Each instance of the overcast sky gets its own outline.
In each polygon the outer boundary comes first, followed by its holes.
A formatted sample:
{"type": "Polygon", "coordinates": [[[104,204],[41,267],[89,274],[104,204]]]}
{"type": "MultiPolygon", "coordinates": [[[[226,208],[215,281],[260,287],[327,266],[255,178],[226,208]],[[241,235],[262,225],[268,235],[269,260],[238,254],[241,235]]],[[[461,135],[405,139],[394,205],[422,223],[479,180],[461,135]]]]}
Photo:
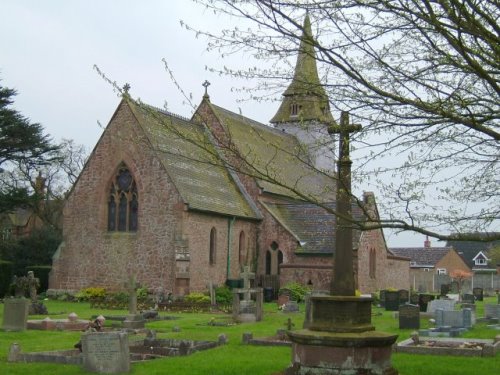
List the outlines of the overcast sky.
{"type": "MultiPolygon", "coordinates": [[[[188,96],[192,93],[194,105],[200,103],[204,91],[202,84],[207,78],[211,83],[209,90],[211,101],[232,111],[238,112],[266,124],[277,109],[278,103],[264,104],[238,101],[238,95],[231,90],[235,86],[233,81],[206,71],[205,66],[223,66],[226,61],[216,54],[206,52],[205,41],[181,27],[180,20],[205,30],[219,29],[223,23],[230,22],[187,0],[156,0],[140,1],[118,0],[71,0],[0,0],[0,84],[18,91],[14,107],[34,122],[39,122],[55,140],[72,139],[92,150],[103,130],[98,124],[106,125],[120,100],[110,85],[94,70],[94,64],[120,86],[128,82],[131,86],[131,94],[150,104],[162,107],[166,101],[169,111],[189,117],[193,111],[165,71],[162,59],[166,60],[176,79],[188,96]]],[[[405,235],[400,237],[386,236],[390,246],[422,246],[424,237],[405,235]]],[[[247,56],[238,56],[241,60],[241,65],[247,62],[247,56]]]]}

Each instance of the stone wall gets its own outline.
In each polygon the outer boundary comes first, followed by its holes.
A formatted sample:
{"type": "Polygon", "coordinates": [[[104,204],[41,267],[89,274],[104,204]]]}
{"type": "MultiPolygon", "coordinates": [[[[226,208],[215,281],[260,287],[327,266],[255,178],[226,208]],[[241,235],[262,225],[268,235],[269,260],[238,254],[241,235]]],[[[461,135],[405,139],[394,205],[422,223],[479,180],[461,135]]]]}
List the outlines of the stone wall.
{"type": "Polygon", "coordinates": [[[135,274],[138,281],[151,288],[162,287],[171,290],[175,277],[175,242],[177,223],[185,209],[175,188],[169,179],[160,162],[144,142],[146,141],[128,105],[122,102],[102,136],[70,193],[64,208],[64,223],[63,238],[64,244],[54,260],[49,285],[50,289],[64,289],[77,290],[85,287],[100,286],[112,290],[123,289],[123,284],[131,274],[135,274]],[[138,232],[107,232],[107,202],[111,179],[115,177],[117,168],[121,162],[125,162],[136,182],[139,196],[138,225],[138,232]]]}

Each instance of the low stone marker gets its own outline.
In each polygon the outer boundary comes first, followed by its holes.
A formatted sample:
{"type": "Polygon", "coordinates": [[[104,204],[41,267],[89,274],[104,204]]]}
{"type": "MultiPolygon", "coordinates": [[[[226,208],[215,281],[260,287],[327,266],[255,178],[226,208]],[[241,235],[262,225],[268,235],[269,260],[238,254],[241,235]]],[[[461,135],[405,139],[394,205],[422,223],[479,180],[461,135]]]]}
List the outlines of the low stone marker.
{"type": "Polygon", "coordinates": [[[297,302],[297,301],[290,300],[284,305],[283,310],[283,312],[288,313],[292,313],[299,312],[299,306],[297,302]]]}
{"type": "Polygon", "coordinates": [[[435,313],[436,309],[441,309],[447,311],[454,311],[456,302],[454,300],[450,299],[439,299],[437,300],[433,300],[428,303],[427,308],[427,312],[430,313],[435,313]]]}
{"type": "Polygon", "coordinates": [[[23,298],[6,298],[4,301],[4,307],[3,324],[2,328],[6,331],[22,331],[26,330],[27,326],[27,322],[30,303],[30,300],[23,298]]]}
{"type": "Polygon", "coordinates": [[[474,304],[475,302],[475,298],[473,294],[464,294],[462,298],[462,302],[467,303],[474,304]]]}
{"type": "Polygon", "coordinates": [[[404,304],[406,305],[400,305],[399,310],[399,329],[420,329],[420,309],[418,305],[404,304]]]}
{"type": "Polygon", "coordinates": [[[488,319],[496,319],[500,320],[500,304],[485,304],[484,307],[484,317],[488,319]]]}
{"type": "Polygon", "coordinates": [[[99,373],[112,374],[126,373],[130,371],[130,357],[128,339],[127,333],[111,332],[89,332],[82,335],[81,339],[83,358],[83,366],[86,371],[99,373]]]}
{"type": "Polygon", "coordinates": [[[473,291],[472,291],[476,301],[483,301],[484,297],[483,290],[483,288],[475,287],[477,288],[473,288],[473,291]]]}
{"type": "Polygon", "coordinates": [[[398,309],[400,304],[399,297],[399,293],[396,291],[386,291],[385,296],[385,310],[388,311],[398,311],[398,309]]]}
{"type": "Polygon", "coordinates": [[[475,323],[475,314],[469,309],[465,309],[457,311],[446,311],[441,309],[437,309],[435,313],[436,315],[436,326],[441,327],[446,326],[458,328],[471,328],[475,323]]]}

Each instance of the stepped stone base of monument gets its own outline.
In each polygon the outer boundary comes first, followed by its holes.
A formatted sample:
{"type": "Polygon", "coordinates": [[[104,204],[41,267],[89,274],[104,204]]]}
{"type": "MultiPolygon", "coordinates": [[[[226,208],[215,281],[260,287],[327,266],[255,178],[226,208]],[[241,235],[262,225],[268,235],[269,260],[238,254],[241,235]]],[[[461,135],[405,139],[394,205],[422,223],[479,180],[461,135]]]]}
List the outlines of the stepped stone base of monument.
{"type": "Polygon", "coordinates": [[[391,366],[391,355],[392,347],[398,336],[376,331],[370,331],[359,333],[339,333],[314,331],[307,329],[297,331],[292,331],[288,333],[292,343],[292,365],[286,370],[285,375],[309,375],[318,374],[353,375],[357,374],[368,375],[395,375],[399,373],[391,366]]]}
{"type": "Polygon", "coordinates": [[[371,323],[371,307],[372,299],[368,297],[342,296],[312,296],[310,300],[311,306],[306,308],[306,316],[305,329],[288,332],[292,345],[292,365],[285,371],[286,375],[383,375],[395,375],[399,373],[392,367],[391,360],[392,345],[396,342],[398,336],[377,331],[371,323]]]}
{"type": "Polygon", "coordinates": [[[145,328],[145,322],[146,322],[144,318],[141,314],[129,314],[123,322],[123,326],[124,328],[133,329],[140,329],[145,328]]]}

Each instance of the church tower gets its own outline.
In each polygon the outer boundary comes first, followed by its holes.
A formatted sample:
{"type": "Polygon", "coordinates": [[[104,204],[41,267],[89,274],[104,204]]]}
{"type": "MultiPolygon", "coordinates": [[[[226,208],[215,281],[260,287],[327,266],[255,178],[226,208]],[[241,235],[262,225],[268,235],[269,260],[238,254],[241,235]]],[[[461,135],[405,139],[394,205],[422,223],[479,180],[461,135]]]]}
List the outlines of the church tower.
{"type": "Polygon", "coordinates": [[[299,141],[306,145],[312,161],[316,168],[323,170],[334,170],[333,142],[326,129],[335,122],[330,112],[329,100],[325,90],[319,79],[309,15],[305,16],[298,56],[292,81],[283,94],[282,102],[277,112],[270,121],[274,127],[297,137],[299,141]]]}

